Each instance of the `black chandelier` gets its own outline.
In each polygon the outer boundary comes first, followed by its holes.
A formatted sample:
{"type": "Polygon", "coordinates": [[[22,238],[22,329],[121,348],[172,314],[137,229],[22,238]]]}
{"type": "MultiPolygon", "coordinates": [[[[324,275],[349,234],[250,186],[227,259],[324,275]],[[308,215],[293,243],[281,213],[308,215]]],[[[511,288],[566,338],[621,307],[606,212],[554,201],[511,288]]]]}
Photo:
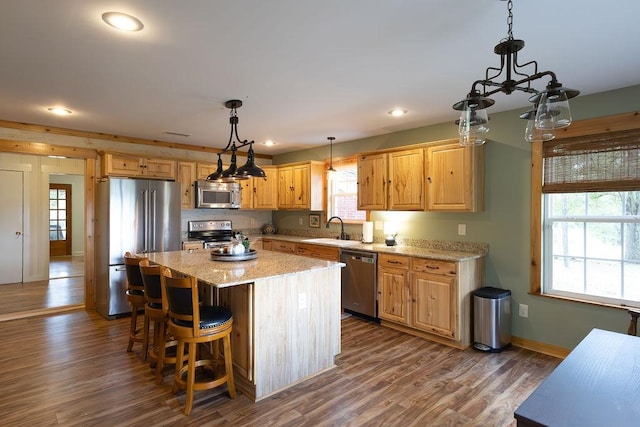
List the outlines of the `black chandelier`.
{"type": "Polygon", "coordinates": [[[253,177],[261,177],[266,179],[266,175],[264,171],[255,164],[255,155],[253,149],[254,141],[242,140],[238,137],[237,124],[238,126],[237,108],[240,108],[243,104],[241,100],[230,100],[225,102],[225,107],[231,109],[229,121],[231,125],[231,130],[229,140],[225,148],[218,153],[217,170],[208,176],[206,180],[231,181],[246,179],[253,177]],[[237,168],[236,159],[236,153],[238,149],[246,146],[249,145],[246,164],[237,168]],[[231,151],[231,165],[224,171],[221,156],[229,151],[231,151]],[[235,135],[236,141],[232,140],[235,135]]]}
{"type": "Polygon", "coordinates": [[[485,78],[474,82],[467,97],[453,105],[453,109],[461,111],[459,125],[460,145],[477,145],[485,143],[485,136],[489,129],[486,109],[494,104],[494,100],[488,97],[499,92],[511,95],[515,90],[533,94],[528,100],[534,104],[533,108],[519,117],[528,120],[524,138],[530,142],[540,140],[552,140],[555,136],[555,130],[569,126],[572,120],[568,100],[578,95],[579,91],[563,87],[558,81],[554,72],[550,71],[539,72],[536,60],[520,65],[516,54],[524,47],[524,40],[514,39],[512,34],[513,16],[512,11],[513,5],[512,0],[507,0],[508,14],[508,38],[495,45],[494,52],[501,57],[500,68],[488,67],[485,72],[485,78]],[[539,92],[531,86],[532,81],[548,76],[550,80],[544,91],[539,92]],[[493,81],[505,72],[505,78],[502,82],[493,81]],[[527,69],[532,74],[526,74],[527,69]]]}

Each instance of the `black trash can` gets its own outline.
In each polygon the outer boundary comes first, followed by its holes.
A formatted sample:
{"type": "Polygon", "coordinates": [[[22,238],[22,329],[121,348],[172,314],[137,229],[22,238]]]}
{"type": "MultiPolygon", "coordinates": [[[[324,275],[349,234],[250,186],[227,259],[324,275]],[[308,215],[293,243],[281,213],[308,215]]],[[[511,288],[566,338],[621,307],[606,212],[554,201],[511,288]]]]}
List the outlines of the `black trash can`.
{"type": "Polygon", "coordinates": [[[474,328],[473,345],[478,350],[490,352],[499,352],[511,346],[511,291],[493,287],[484,287],[473,291],[474,328]]]}

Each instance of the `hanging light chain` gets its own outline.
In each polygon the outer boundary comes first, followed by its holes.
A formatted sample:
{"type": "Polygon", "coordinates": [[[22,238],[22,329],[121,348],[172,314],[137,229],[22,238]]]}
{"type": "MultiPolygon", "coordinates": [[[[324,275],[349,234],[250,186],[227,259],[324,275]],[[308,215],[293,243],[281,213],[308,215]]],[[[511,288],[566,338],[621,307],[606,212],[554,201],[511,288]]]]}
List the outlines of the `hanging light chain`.
{"type": "Polygon", "coordinates": [[[509,40],[513,40],[512,26],[513,26],[513,12],[512,14],[513,5],[512,0],[508,0],[508,6],[507,4],[508,12],[507,22],[508,26],[508,38],[509,40]]]}

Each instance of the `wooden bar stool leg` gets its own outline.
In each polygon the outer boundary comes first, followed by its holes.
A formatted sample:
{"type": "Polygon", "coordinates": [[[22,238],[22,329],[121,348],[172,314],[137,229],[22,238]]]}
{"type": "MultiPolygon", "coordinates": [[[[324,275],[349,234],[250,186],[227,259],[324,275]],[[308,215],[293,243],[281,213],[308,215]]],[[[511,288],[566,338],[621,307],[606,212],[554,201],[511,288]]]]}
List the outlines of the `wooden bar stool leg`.
{"type": "Polygon", "coordinates": [[[194,393],[195,376],[196,360],[196,349],[198,344],[194,342],[189,342],[188,355],[187,375],[186,386],[186,396],[185,407],[184,411],[185,415],[189,415],[192,409],[194,393]]]}
{"type": "Polygon", "coordinates": [[[142,355],[141,356],[143,361],[147,361],[148,357],[149,337],[150,324],[149,319],[145,313],[144,317],[143,328],[142,355]]]}
{"type": "Polygon", "coordinates": [[[176,352],[176,362],[175,367],[174,380],[172,390],[174,394],[177,392],[178,388],[179,381],[178,381],[181,377],[180,371],[181,371],[184,365],[184,352],[185,342],[179,339],[178,341],[176,352]]]}
{"type": "Polygon", "coordinates": [[[130,324],[130,329],[129,340],[127,350],[127,352],[131,352],[135,340],[137,329],[137,307],[133,306],[132,308],[130,324]]]}
{"type": "Polygon", "coordinates": [[[165,342],[165,326],[164,322],[160,322],[158,334],[157,339],[157,351],[156,374],[156,384],[161,384],[163,380],[164,360],[166,353],[165,342]]]}

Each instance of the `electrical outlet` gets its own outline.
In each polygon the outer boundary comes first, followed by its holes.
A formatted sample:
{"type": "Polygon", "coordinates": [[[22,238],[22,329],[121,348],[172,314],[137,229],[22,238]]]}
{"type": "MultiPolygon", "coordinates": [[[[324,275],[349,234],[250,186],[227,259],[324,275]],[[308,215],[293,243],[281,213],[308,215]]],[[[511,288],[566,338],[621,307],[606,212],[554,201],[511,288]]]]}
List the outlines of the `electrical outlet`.
{"type": "Polygon", "coordinates": [[[466,224],[458,224],[458,235],[464,236],[465,234],[466,236],[466,224]]]}
{"type": "Polygon", "coordinates": [[[384,226],[384,222],[382,221],[375,221],[374,226],[375,224],[375,230],[383,230],[384,226]]]}
{"type": "Polygon", "coordinates": [[[520,304],[519,307],[519,316],[524,318],[528,318],[528,305],[522,304],[520,304]]]}
{"type": "Polygon", "coordinates": [[[299,225],[303,225],[303,218],[299,218],[299,225]]]}

